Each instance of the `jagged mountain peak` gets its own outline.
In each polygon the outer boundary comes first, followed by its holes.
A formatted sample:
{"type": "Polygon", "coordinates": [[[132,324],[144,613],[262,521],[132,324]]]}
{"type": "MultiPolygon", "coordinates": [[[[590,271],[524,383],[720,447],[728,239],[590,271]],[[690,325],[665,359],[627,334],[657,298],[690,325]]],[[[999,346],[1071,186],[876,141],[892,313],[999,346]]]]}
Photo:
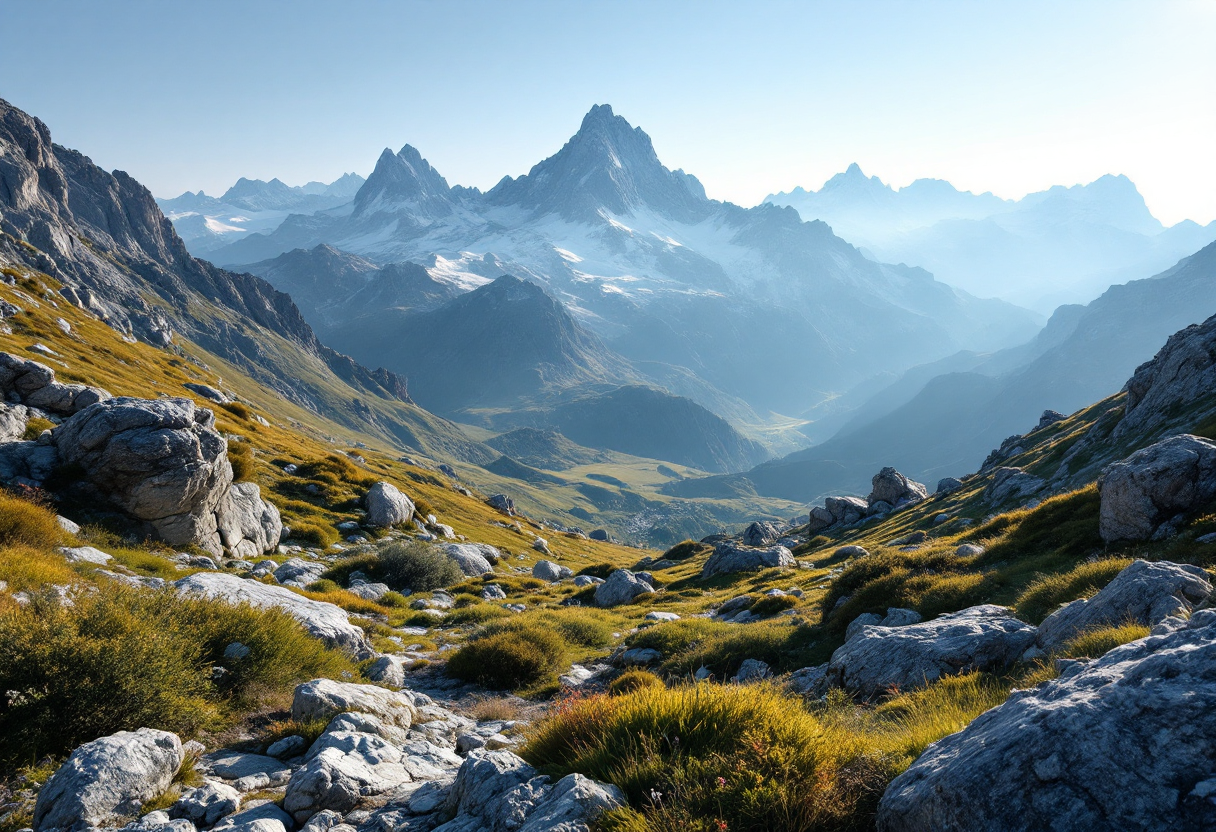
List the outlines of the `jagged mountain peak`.
{"type": "Polygon", "coordinates": [[[452,205],[451,189],[446,181],[412,145],[406,144],[395,154],[388,147],[383,150],[372,173],[354,196],[354,210],[356,215],[392,210],[397,207],[408,207],[412,213],[433,217],[450,213],[452,205]]]}
{"type": "Polygon", "coordinates": [[[628,215],[640,208],[649,208],[679,219],[699,217],[706,210],[707,202],[703,188],[693,175],[667,169],[658,158],[650,138],[640,127],[634,127],[606,104],[593,106],[583,119],[579,129],[557,153],[534,166],[527,175],[514,179],[506,177],[486,197],[497,204],[514,204],[543,213],[557,213],[570,220],[595,222],[604,212],[616,215],[628,215]]]}

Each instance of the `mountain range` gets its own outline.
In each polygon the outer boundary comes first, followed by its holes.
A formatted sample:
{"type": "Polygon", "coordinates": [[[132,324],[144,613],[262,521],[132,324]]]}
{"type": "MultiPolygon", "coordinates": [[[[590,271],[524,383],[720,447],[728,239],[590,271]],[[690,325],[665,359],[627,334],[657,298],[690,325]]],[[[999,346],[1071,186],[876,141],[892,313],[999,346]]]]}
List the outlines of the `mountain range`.
{"type": "MultiPolygon", "coordinates": [[[[894,372],[965,349],[992,350],[1024,341],[1036,332],[1043,319],[1008,303],[979,299],[937,281],[925,270],[876,263],[819,222],[802,222],[795,211],[765,204],[751,209],[709,199],[695,176],[663,166],[646,134],[603,105],[591,108],[574,137],[522,177],[504,179],[488,192],[450,185],[412,146],[382,153],[372,173],[347,206],[287,217],[275,231],[248,235],[207,255],[231,268],[254,271],[300,299],[305,316],[335,344],[360,355],[357,343],[371,349],[370,329],[389,335],[398,308],[416,312],[454,292],[468,292],[505,274],[536,283],[629,368],[630,378],[695,401],[778,453],[806,444],[796,430],[813,408],[879,373],[894,372]],[[421,265],[430,279],[415,271],[418,294],[389,294],[349,282],[350,269],[405,269],[421,265]],[[314,252],[324,245],[335,270],[330,278],[319,255],[306,265],[299,249],[314,252]],[[369,265],[353,266],[352,254],[369,265]],[[308,282],[307,298],[296,290],[308,282]]],[[[425,376],[428,370],[398,350],[397,371],[411,378],[425,376]]],[[[508,351],[497,355],[500,367],[531,360],[508,351]]],[[[487,323],[473,319],[467,326],[481,330],[487,323]]]]}
{"type": "Polygon", "coordinates": [[[854,164],[815,191],[798,188],[766,197],[767,203],[795,208],[804,220],[823,220],[837,233],[878,259],[923,267],[943,281],[983,297],[999,297],[1049,314],[1059,304],[1089,301],[1111,285],[1160,271],[1216,239],[1216,222],[1203,227],[1189,220],[1165,228],[1151,213],[1134,184],[1125,176],[1106,175],[1086,185],[1058,186],[1014,200],[958,190],[945,180],[921,179],[897,190],[854,164]]]}

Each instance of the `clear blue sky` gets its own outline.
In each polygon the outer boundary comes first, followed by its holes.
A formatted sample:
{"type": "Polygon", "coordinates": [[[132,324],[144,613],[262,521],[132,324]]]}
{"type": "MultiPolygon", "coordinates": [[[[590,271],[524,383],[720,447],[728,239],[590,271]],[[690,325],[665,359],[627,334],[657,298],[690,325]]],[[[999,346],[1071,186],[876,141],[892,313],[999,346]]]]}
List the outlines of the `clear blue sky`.
{"type": "Polygon", "coordinates": [[[299,184],[353,170],[367,175],[381,149],[412,143],[453,183],[489,187],[505,174],[518,175],[562,145],[593,103],[606,103],[650,134],[664,163],[696,173],[712,196],[752,205],[772,191],[818,186],[852,161],[898,186],[927,175],[1013,197],[1054,184],[1086,183],[1106,172],[1130,175],[1163,221],[1216,219],[1216,2],[1209,0],[1122,2],[549,2],[76,2],[5,0],[0,3],[0,95],[45,120],[58,142],[78,148],[105,167],[126,169],[162,197],[200,188],[217,195],[241,175],[299,184]]]}

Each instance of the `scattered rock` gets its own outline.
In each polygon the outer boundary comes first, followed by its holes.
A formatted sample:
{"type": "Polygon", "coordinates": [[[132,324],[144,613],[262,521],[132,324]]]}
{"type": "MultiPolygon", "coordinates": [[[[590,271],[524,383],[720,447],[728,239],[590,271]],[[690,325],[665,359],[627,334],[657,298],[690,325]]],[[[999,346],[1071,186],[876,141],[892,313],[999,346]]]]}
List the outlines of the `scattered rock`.
{"type": "Polygon", "coordinates": [[[742,684],[769,679],[772,675],[772,671],[769,665],[761,660],[753,659],[746,659],[741,664],[738,673],[733,679],[734,683],[742,684]]]}
{"type": "Polygon", "coordinates": [[[961,480],[951,477],[940,479],[936,487],[935,493],[939,495],[944,495],[952,493],[962,488],[963,484],[961,480]]]}
{"type": "Polygon", "coordinates": [[[885,467],[872,478],[872,490],[866,502],[871,506],[878,502],[885,502],[896,508],[919,502],[927,497],[927,488],[922,484],[916,482],[901,474],[894,467],[885,467]]]}
{"type": "Polygon", "coordinates": [[[552,583],[571,577],[573,573],[570,569],[548,560],[541,560],[536,563],[532,570],[532,576],[541,580],[552,583]]]}
{"type": "Polygon", "coordinates": [[[532,543],[533,549],[544,554],[551,554],[551,551],[547,542],[544,538],[538,537],[532,543]]]}
{"type": "Polygon", "coordinates": [[[92,741],[76,748],[38,793],[33,819],[33,832],[83,832],[94,827],[106,826],[138,812],[142,804],[162,794],[168,787],[184,759],[181,743],[175,734],[141,727],[138,731],[124,731],[92,741]]]}
{"type": "Polygon", "coordinates": [[[858,545],[846,545],[836,549],[834,553],[834,557],[843,558],[856,558],[869,556],[869,552],[864,548],[858,545]]]}
{"type": "Polygon", "coordinates": [[[283,738],[271,744],[265,751],[268,756],[280,759],[287,759],[301,755],[307,750],[308,742],[304,737],[297,735],[292,735],[283,738]]]}
{"type": "Polygon", "coordinates": [[[856,617],[846,628],[846,641],[851,639],[855,635],[861,632],[862,628],[869,626],[896,627],[917,623],[921,621],[921,616],[913,610],[898,608],[889,608],[885,616],[881,616],[873,613],[864,613],[856,617]]]}
{"type": "Polygon", "coordinates": [[[765,521],[757,521],[750,524],[743,533],[742,540],[745,546],[758,547],[764,547],[776,541],[781,535],[781,531],[775,524],[765,521]]]}
{"type": "Polygon", "coordinates": [[[1041,478],[1026,473],[1019,468],[1011,467],[999,467],[993,473],[992,480],[983,492],[983,499],[990,504],[998,505],[1012,500],[1026,498],[1040,491],[1046,486],[1046,482],[1041,478]]]}
{"type": "Polygon", "coordinates": [[[205,828],[212,826],[223,818],[236,812],[241,802],[241,794],[234,788],[225,784],[216,782],[207,782],[202,786],[189,790],[169,809],[169,817],[189,820],[197,826],[205,828]]]}
{"type": "Polygon", "coordinates": [[[228,403],[233,400],[226,394],[214,387],[200,383],[186,382],[183,387],[214,403],[221,404],[228,403]]]}
{"type": "Polygon", "coordinates": [[[651,611],[644,616],[644,620],[650,621],[667,622],[680,620],[680,616],[674,612],[658,611],[651,611]]]}
{"type": "Polygon", "coordinates": [[[1004,703],[984,713],[961,731],[934,743],[888,787],[878,808],[877,825],[880,832],[971,832],[1031,832],[1048,829],[1082,829],[1088,832],[1121,832],[1125,830],[1209,829],[1216,825],[1216,808],[1209,798],[1216,742],[1216,612],[1196,612],[1186,629],[1120,646],[1097,660],[1078,665],[1060,678],[1030,690],[1015,691],[1004,703]]]}
{"type": "Polygon", "coordinates": [[[486,503],[491,507],[510,516],[515,516],[515,506],[513,500],[505,494],[495,494],[488,498],[486,503]]]}
{"type": "Polygon", "coordinates": [[[69,563],[90,563],[98,565],[106,565],[113,559],[111,555],[89,546],[81,546],[77,547],[60,547],[58,550],[69,563]]]}
{"type": "MultiPolygon", "coordinates": [[[[450,543],[441,545],[444,550],[460,567],[463,574],[469,577],[476,577],[493,572],[493,567],[479,546],[475,544],[462,544],[450,543]]],[[[497,550],[492,547],[486,547],[492,550],[497,557],[497,550]]]]}
{"type": "Polygon", "coordinates": [[[944,615],[927,622],[891,627],[865,626],[832,654],[828,672],[833,684],[870,699],[891,688],[906,690],[923,686],[945,676],[969,671],[1000,669],[1017,660],[1035,640],[1035,628],[1013,617],[1007,608],[992,605],[983,605],[944,615]]]}
{"type": "Polygon", "coordinates": [[[747,571],[753,571],[775,567],[786,568],[794,567],[796,563],[790,551],[783,546],[773,546],[761,549],[740,546],[729,541],[718,544],[702,569],[701,575],[703,579],[719,574],[747,571]]]}
{"type": "Polygon", "coordinates": [[[175,585],[180,593],[224,600],[236,604],[246,603],[258,608],[277,607],[296,618],[310,634],[359,658],[365,658],[371,655],[370,647],[362,630],[350,622],[345,611],[335,605],[306,598],[282,587],[273,586],[223,573],[200,572],[177,581],[175,585]]]}
{"type": "Polygon", "coordinates": [[[959,557],[972,557],[981,555],[985,553],[986,549],[982,546],[975,544],[965,543],[958,546],[955,551],[955,555],[959,557]]]}
{"type": "Polygon", "coordinates": [[[635,647],[623,651],[615,660],[616,664],[623,666],[643,666],[657,663],[662,660],[662,654],[657,649],[651,648],[639,648],[635,647]]]}
{"type": "Polygon", "coordinates": [[[372,715],[387,723],[407,730],[417,714],[414,696],[405,692],[396,692],[372,685],[345,683],[327,679],[317,679],[295,687],[291,711],[292,719],[302,722],[328,718],[343,712],[358,712],[372,715]]]}
{"type": "Polygon", "coordinates": [[[613,572],[605,582],[597,586],[594,597],[596,605],[602,607],[611,607],[630,602],[640,595],[654,592],[653,586],[639,578],[629,570],[620,569],[613,572]]]}
{"type": "Polygon", "coordinates": [[[379,481],[370,488],[364,498],[364,503],[367,510],[365,521],[369,526],[387,528],[409,522],[414,517],[415,507],[411,500],[391,483],[384,481],[379,481]]]}
{"type": "Polygon", "coordinates": [[[589,538],[592,540],[604,542],[610,542],[612,538],[609,532],[604,529],[595,529],[589,533],[589,538]]]}
{"type": "Polygon", "coordinates": [[[1079,599],[1065,605],[1047,617],[1040,625],[1036,642],[1040,648],[1050,651],[1086,631],[1129,623],[1135,623],[1151,627],[1166,618],[1178,614],[1189,614],[1194,607],[1208,598],[1213,590],[1210,576],[1200,567],[1173,563],[1136,560],[1117,575],[1109,584],[1090,599],[1079,599]]]}
{"type": "Polygon", "coordinates": [[[1216,443],[1200,437],[1184,434],[1166,438],[1106,467],[1098,481],[1100,496],[1100,533],[1107,542],[1119,540],[1144,540],[1152,538],[1164,529],[1169,530],[1175,517],[1195,510],[1216,498],[1216,443]]]}
{"type": "Polygon", "coordinates": [[[1063,414],[1050,409],[1043,412],[1035,429],[1041,429],[1068,418],[1063,414]]]}
{"type": "Polygon", "coordinates": [[[392,655],[383,655],[367,668],[366,675],[369,680],[399,689],[405,686],[405,667],[404,662],[400,657],[392,655]]]}
{"type": "Polygon", "coordinates": [[[505,600],[507,595],[504,589],[499,584],[488,584],[482,589],[481,596],[484,600],[489,601],[505,600]]]}
{"type": "Polygon", "coordinates": [[[55,380],[55,371],[46,365],[8,353],[0,353],[0,400],[17,403],[61,416],[71,416],[93,404],[110,398],[110,394],[103,389],[76,384],[65,384],[55,380]]]}

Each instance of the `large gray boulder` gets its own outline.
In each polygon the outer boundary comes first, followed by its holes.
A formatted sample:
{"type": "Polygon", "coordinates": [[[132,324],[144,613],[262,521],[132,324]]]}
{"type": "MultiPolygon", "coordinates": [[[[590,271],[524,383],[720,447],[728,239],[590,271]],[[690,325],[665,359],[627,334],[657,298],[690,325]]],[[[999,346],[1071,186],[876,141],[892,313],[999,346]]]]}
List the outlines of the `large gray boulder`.
{"type": "Polygon", "coordinates": [[[532,576],[539,579],[550,583],[559,581],[572,576],[572,571],[567,567],[562,566],[552,561],[546,560],[539,560],[534,566],[532,570],[532,576]]]}
{"type": "Polygon", "coordinates": [[[1195,830],[1216,828],[1216,807],[1210,799],[1216,787],[1216,611],[1198,611],[1184,629],[1126,644],[1091,662],[1073,665],[1058,679],[1031,690],[1015,691],[1003,704],[981,715],[964,729],[933,744],[889,786],[879,805],[877,824],[880,832],[1036,832],[1040,830],[1085,830],[1089,832],[1123,832],[1127,830],[1195,830]]]}
{"type": "Polygon", "coordinates": [[[922,687],[943,677],[973,670],[992,670],[1004,668],[1020,658],[1035,641],[1035,628],[1013,617],[1008,608],[992,605],[981,605],[941,616],[930,621],[900,626],[864,626],[832,654],[827,674],[833,684],[855,694],[870,698],[893,688],[904,690],[922,687]]]}
{"type": "Polygon", "coordinates": [[[1200,508],[1216,498],[1216,443],[1200,437],[1184,434],[1164,439],[1138,451],[1124,460],[1106,466],[1098,482],[1100,497],[1100,533],[1107,542],[1119,540],[1146,540],[1172,531],[1174,518],[1200,508]]]}
{"type": "Polygon", "coordinates": [[[459,565],[463,574],[470,577],[476,577],[493,572],[493,567],[486,555],[491,554],[497,559],[500,555],[495,548],[486,544],[463,544],[449,543],[442,546],[447,555],[459,565]]]}
{"type": "Polygon", "coordinates": [[[53,444],[42,437],[37,440],[0,443],[0,481],[11,484],[39,487],[49,478],[59,464],[59,456],[53,444]]]}
{"type": "Polygon", "coordinates": [[[758,570],[777,567],[788,568],[795,566],[796,562],[788,548],[778,545],[762,548],[756,548],[741,546],[729,541],[718,544],[703,567],[701,574],[702,579],[721,574],[758,570]]]}
{"type": "Polygon", "coordinates": [[[239,559],[252,559],[277,547],[283,530],[283,525],[279,511],[274,505],[262,499],[259,486],[250,482],[234,483],[229,490],[227,500],[221,504],[217,517],[217,527],[224,550],[232,557],[239,559]]]}
{"type": "Polygon", "coordinates": [[[1000,467],[993,472],[992,479],[983,492],[983,499],[990,504],[999,505],[1014,500],[1023,500],[1041,491],[1046,485],[1045,480],[1027,473],[1016,467],[1000,467]]]}
{"type": "Polygon", "coordinates": [[[307,598],[283,587],[267,585],[254,580],[241,578],[230,574],[214,572],[199,572],[177,581],[174,585],[180,593],[221,600],[234,604],[246,603],[258,608],[279,608],[299,621],[310,634],[361,659],[370,657],[373,653],[363,631],[350,622],[346,612],[336,605],[307,598]]]}
{"type": "Polygon", "coordinates": [[[376,482],[365,495],[365,505],[367,512],[365,522],[370,526],[387,528],[408,522],[414,517],[415,507],[412,501],[391,483],[384,481],[376,482]]]}
{"type": "Polygon", "coordinates": [[[18,403],[62,416],[70,416],[93,404],[110,398],[110,394],[104,389],[77,384],[66,384],[56,381],[54,370],[46,365],[8,353],[0,353],[0,400],[18,403]]]}
{"type": "Polygon", "coordinates": [[[781,530],[776,524],[766,521],[755,521],[746,528],[742,536],[742,541],[745,545],[753,547],[761,547],[769,545],[781,537],[781,530]]]}
{"type": "Polygon", "coordinates": [[[33,832],[83,832],[94,827],[114,825],[116,821],[136,814],[144,802],[164,794],[183,762],[184,756],[180,739],[172,733],[145,728],[134,731],[122,731],[79,746],[39,791],[33,817],[33,832]]]}
{"type": "Polygon", "coordinates": [[[345,813],[357,807],[362,799],[390,791],[413,779],[403,763],[405,755],[399,746],[374,734],[342,730],[326,730],[308,751],[306,764],[294,772],[287,786],[282,807],[301,824],[318,811],[327,809],[345,813]]]}
{"type": "Polygon", "coordinates": [[[449,814],[470,816],[486,820],[491,826],[498,822],[494,816],[499,798],[519,785],[527,783],[538,775],[537,771],[516,755],[508,751],[492,751],[478,749],[470,752],[460,768],[446,799],[446,809],[449,814]]]}
{"type": "Polygon", "coordinates": [[[1208,598],[1213,589],[1210,575],[1200,567],[1173,563],[1136,560],[1122,571],[1104,588],[1090,599],[1080,599],[1065,605],[1047,617],[1038,628],[1037,645],[1046,650],[1052,650],[1088,630],[1130,623],[1152,626],[1172,615],[1189,614],[1195,606],[1208,598]]]}
{"type": "Polygon", "coordinates": [[[927,496],[927,488],[922,484],[914,481],[902,474],[892,467],[884,467],[872,479],[872,490],[866,502],[871,506],[881,501],[897,508],[924,500],[927,496]]]}
{"type": "Polygon", "coordinates": [[[256,484],[242,484],[233,489],[233,472],[227,457],[227,442],[215,429],[214,414],[183,398],[152,400],[122,397],[94,403],[63,422],[51,435],[61,463],[81,467],[84,485],[102,502],[110,503],[144,524],[148,532],[172,545],[196,544],[216,555],[226,553],[235,556],[265,551],[276,545],[281,524],[276,510],[262,502],[256,484]]]}
{"type": "Polygon", "coordinates": [[[857,497],[846,496],[842,497],[826,497],[824,507],[831,515],[834,523],[851,524],[866,516],[869,506],[866,501],[857,497]]]}
{"type": "Polygon", "coordinates": [[[611,607],[630,602],[640,595],[654,592],[653,586],[629,570],[620,569],[611,573],[606,581],[596,587],[594,598],[596,605],[602,607],[611,607]]]}
{"type": "Polygon", "coordinates": [[[384,722],[403,730],[408,730],[418,714],[415,698],[407,692],[392,691],[378,686],[339,682],[328,679],[317,679],[297,686],[294,692],[291,711],[292,719],[303,722],[330,718],[342,712],[355,712],[372,715],[384,722]]]}

